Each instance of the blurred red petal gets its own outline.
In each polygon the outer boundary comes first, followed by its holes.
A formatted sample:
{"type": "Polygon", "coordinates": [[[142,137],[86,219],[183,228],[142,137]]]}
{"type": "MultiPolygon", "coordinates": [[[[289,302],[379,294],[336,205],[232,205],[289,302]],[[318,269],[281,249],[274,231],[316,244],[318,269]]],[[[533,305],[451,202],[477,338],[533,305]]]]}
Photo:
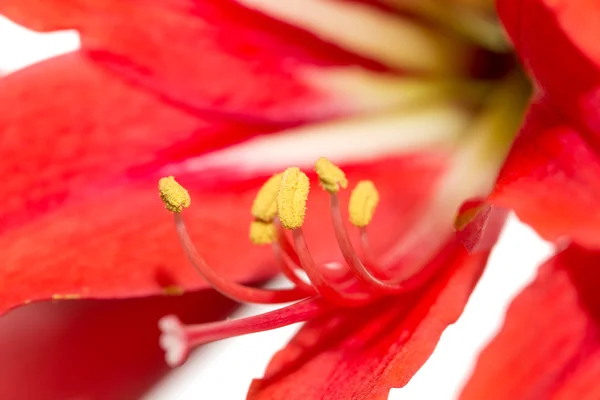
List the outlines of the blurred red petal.
{"type": "Polygon", "coordinates": [[[49,30],[72,28],[80,32],[83,47],[89,56],[108,69],[132,83],[152,91],[165,101],[206,113],[219,112],[244,121],[260,120],[296,122],[342,114],[356,109],[359,98],[332,92],[326,88],[327,76],[310,76],[315,70],[352,66],[381,69],[377,64],[358,57],[320,39],[312,34],[261,14],[233,1],[143,1],[129,2],[86,0],[82,1],[58,0],[43,2],[36,0],[3,1],[0,10],[17,22],[34,29],[49,30]]]}
{"type": "Polygon", "coordinates": [[[288,399],[337,398],[360,400],[386,399],[390,388],[404,386],[428,358],[433,351],[444,329],[459,317],[471,292],[483,269],[488,253],[469,255],[460,243],[454,242],[435,261],[446,263],[447,267],[430,283],[421,289],[407,295],[384,300],[360,310],[348,310],[307,323],[289,344],[274,357],[265,374],[264,379],[253,381],[248,398],[252,400],[282,398],[288,399]]]}
{"type": "Polygon", "coordinates": [[[600,45],[597,38],[600,37],[600,25],[597,18],[600,13],[600,3],[595,0],[576,0],[562,1],[540,0],[500,0],[497,5],[500,16],[523,62],[531,71],[544,94],[555,108],[555,112],[569,118],[572,125],[590,139],[597,151],[600,151],[600,45]]]}
{"type": "Polygon", "coordinates": [[[142,174],[151,174],[167,164],[245,139],[249,136],[264,132],[265,128],[231,123],[221,120],[205,120],[163,103],[151,95],[127,85],[102,70],[80,53],[73,53],[48,60],[0,79],[0,102],[5,105],[0,118],[2,163],[0,170],[6,195],[0,214],[2,231],[19,222],[14,211],[27,211],[26,219],[37,213],[48,211],[68,199],[91,194],[81,192],[91,182],[98,187],[99,180],[104,188],[132,180],[142,174]]]}
{"type": "Polygon", "coordinates": [[[0,319],[0,397],[5,400],[39,399],[56,400],[80,398],[103,400],[140,398],[160,377],[169,372],[162,350],[157,346],[159,334],[157,319],[168,313],[178,314],[183,320],[205,322],[225,317],[233,309],[234,304],[211,290],[179,297],[154,297],[142,299],[102,301],[67,301],[35,304],[19,309],[0,319]]]}
{"type": "Polygon", "coordinates": [[[597,289],[600,283],[600,271],[597,267],[600,260],[600,253],[588,251],[572,245],[542,266],[535,281],[516,298],[508,310],[503,328],[498,335],[481,354],[474,373],[461,395],[461,400],[548,399],[596,399],[600,397],[600,386],[597,382],[600,365],[600,344],[598,333],[600,318],[600,300],[597,289]]]}
{"type": "Polygon", "coordinates": [[[501,172],[496,188],[490,198],[491,202],[500,206],[514,209],[519,218],[536,229],[545,239],[554,240],[566,235],[575,241],[586,246],[596,247],[600,246],[600,160],[575,128],[563,122],[545,102],[541,101],[532,105],[523,127],[501,172]]]}

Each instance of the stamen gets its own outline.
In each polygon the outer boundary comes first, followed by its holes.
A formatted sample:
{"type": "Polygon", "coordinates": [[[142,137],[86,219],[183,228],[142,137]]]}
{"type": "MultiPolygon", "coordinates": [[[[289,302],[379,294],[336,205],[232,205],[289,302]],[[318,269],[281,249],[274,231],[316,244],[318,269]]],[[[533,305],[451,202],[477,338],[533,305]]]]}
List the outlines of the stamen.
{"type": "Polygon", "coordinates": [[[265,222],[272,222],[277,213],[277,197],[280,186],[283,173],[278,173],[268,179],[258,192],[252,205],[251,212],[255,218],[265,222]]]}
{"type": "Polygon", "coordinates": [[[262,186],[254,200],[252,207],[252,214],[256,219],[251,223],[250,230],[250,238],[252,242],[259,245],[272,243],[273,251],[284,275],[300,290],[304,292],[307,296],[316,294],[311,285],[303,281],[295,272],[299,263],[298,258],[283,231],[277,214],[277,198],[281,184],[283,173],[279,173],[274,175],[262,186]]]}
{"type": "Polygon", "coordinates": [[[303,269],[306,273],[317,292],[324,298],[336,304],[343,306],[356,306],[364,304],[372,300],[374,296],[363,291],[356,291],[351,293],[343,290],[330,283],[315,263],[306,243],[304,235],[301,228],[292,230],[292,232],[298,255],[303,269]]]}
{"type": "Polygon", "coordinates": [[[160,196],[165,205],[165,208],[174,213],[180,213],[184,207],[189,207],[191,203],[191,199],[188,191],[177,182],[175,180],[173,176],[160,178],[158,185],[160,196]]]}
{"type": "Polygon", "coordinates": [[[352,192],[349,201],[349,210],[350,222],[357,227],[362,228],[366,227],[371,221],[379,200],[379,194],[373,182],[368,180],[365,180],[358,183],[352,192]]]}
{"type": "Polygon", "coordinates": [[[256,220],[251,223],[250,228],[249,235],[250,239],[254,244],[261,245],[270,244],[276,241],[277,233],[274,226],[272,222],[264,222],[260,220],[256,220]]]}
{"type": "Polygon", "coordinates": [[[348,185],[348,181],[343,171],[326,158],[320,157],[315,164],[315,170],[319,178],[320,183],[323,189],[331,193],[337,193],[340,189],[340,187],[345,189],[348,185]]]}
{"type": "Polygon", "coordinates": [[[308,177],[297,168],[292,167],[285,170],[282,177],[280,186],[277,197],[278,213],[279,218],[283,226],[287,229],[293,229],[301,227],[304,221],[306,207],[306,203],[309,191],[310,185],[308,177]]]}
{"type": "MultiPolygon", "coordinates": [[[[190,205],[191,201],[189,193],[171,177],[159,179],[159,186],[160,196],[167,208],[173,212],[176,230],[185,253],[190,262],[196,269],[213,287],[224,295],[234,300],[246,302],[272,304],[296,301],[307,297],[306,291],[297,288],[274,290],[255,288],[235,283],[223,278],[210,268],[203,258],[199,255],[188,234],[181,212],[182,208],[190,205]]],[[[255,224],[254,235],[251,231],[251,236],[255,236],[256,241],[268,241],[270,235],[274,238],[276,233],[271,223],[271,231],[269,232],[268,224],[255,224]]]]}
{"type": "Polygon", "coordinates": [[[159,329],[161,330],[160,345],[165,351],[165,359],[168,365],[173,366],[181,365],[185,360],[193,348],[203,344],[232,337],[274,329],[315,318],[326,313],[328,309],[327,305],[320,299],[307,299],[283,308],[263,314],[231,321],[225,321],[194,325],[183,325],[175,315],[166,316],[159,320],[159,329]]]}
{"type": "Polygon", "coordinates": [[[346,293],[332,285],[316,265],[308,248],[301,227],[303,223],[309,189],[308,177],[297,168],[288,168],[284,173],[277,201],[279,219],[284,227],[291,230],[300,264],[317,292],[326,299],[341,305],[349,305],[361,303],[372,297],[366,293],[346,293]]]}
{"type": "Polygon", "coordinates": [[[366,264],[370,267],[375,267],[376,263],[375,258],[372,253],[366,231],[366,227],[370,224],[379,201],[379,194],[373,182],[368,180],[363,181],[359,181],[352,192],[349,201],[349,212],[350,222],[354,225],[359,228],[363,255],[366,264]]]}
{"type": "Polygon", "coordinates": [[[409,291],[421,286],[425,282],[432,276],[436,269],[425,267],[411,277],[397,281],[391,280],[383,280],[376,277],[365,267],[358,257],[349,237],[343,221],[338,197],[334,192],[330,196],[330,206],[332,214],[332,219],[338,244],[350,269],[360,281],[366,284],[371,288],[378,291],[390,294],[397,294],[409,291]]]}
{"type": "Polygon", "coordinates": [[[190,238],[181,214],[179,213],[173,213],[174,217],[177,233],[188,260],[205,279],[210,283],[213,288],[231,299],[242,302],[269,304],[284,303],[299,300],[306,297],[306,293],[298,288],[271,290],[250,287],[233,282],[223,278],[210,268],[203,258],[199,254],[190,238]]]}

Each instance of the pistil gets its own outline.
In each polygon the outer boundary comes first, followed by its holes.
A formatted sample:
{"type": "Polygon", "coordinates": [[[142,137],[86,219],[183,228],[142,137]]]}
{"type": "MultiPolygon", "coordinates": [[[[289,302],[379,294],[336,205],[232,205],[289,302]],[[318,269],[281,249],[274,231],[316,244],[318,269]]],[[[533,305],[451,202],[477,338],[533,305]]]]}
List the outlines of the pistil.
{"type": "Polygon", "coordinates": [[[174,315],[164,316],[159,322],[159,328],[161,332],[160,345],[165,352],[165,360],[171,366],[181,365],[186,359],[193,348],[208,343],[232,337],[274,329],[300,322],[308,321],[326,313],[330,308],[322,299],[311,298],[274,311],[241,319],[193,325],[185,325],[174,315]]]}

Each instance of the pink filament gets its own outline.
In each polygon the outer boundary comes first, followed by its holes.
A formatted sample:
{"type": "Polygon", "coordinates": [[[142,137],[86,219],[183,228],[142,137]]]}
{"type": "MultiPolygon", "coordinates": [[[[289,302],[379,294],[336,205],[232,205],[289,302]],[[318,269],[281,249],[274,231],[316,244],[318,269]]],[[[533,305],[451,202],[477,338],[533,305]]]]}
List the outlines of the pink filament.
{"type": "MultiPolygon", "coordinates": [[[[373,290],[389,294],[397,294],[406,292],[414,289],[420,286],[430,278],[437,269],[433,263],[429,263],[417,273],[408,278],[396,281],[379,279],[370,272],[359,259],[351,242],[344,224],[339,203],[339,198],[334,192],[330,196],[330,205],[335,233],[338,244],[350,269],[360,281],[367,285],[373,290]]],[[[366,236],[366,232],[363,232],[363,243],[368,243],[366,236]]]]}
{"type": "Polygon", "coordinates": [[[299,258],[296,253],[294,248],[288,239],[282,226],[279,218],[275,218],[273,222],[277,231],[278,238],[278,242],[281,248],[289,257],[293,264],[297,266],[300,264],[299,258]]]}
{"type": "Polygon", "coordinates": [[[292,246],[289,242],[278,219],[275,219],[274,223],[276,227],[278,240],[272,244],[274,253],[281,267],[282,271],[287,278],[298,287],[299,290],[303,290],[308,295],[315,295],[316,292],[312,285],[306,282],[300,277],[297,275],[296,271],[300,269],[298,256],[292,246]]]}
{"type": "Polygon", "coordinates": [[[293,262],[288,254],[282,251],[280,244],[277,241],[272,244],[274,254],[280,266],[281,270],[286,277],[300,290],[306,293],[308,296],[316,294],[316,292],[312,286],[306,282],[296,274],[297,266],[293,264],[293,262]]]}
{"type": "Polygon", "coordinates": [[[213,288],[227,297],[236,301],[266,304],[284,303],[299,300],[307,297],[306,291],[296,287],[290,289],[270,290],[250,287],[233,282],[226,279],[217,274],[205,261],[199,254],[191,240],[182,217],[180,213],[174,213],[174,217],[177,233],[188,260],[203,277],[207,281],[211,284],[213,288]]]}
{"type": "Polygon", "coordinates": [[[303,233],[301,228],[297,228],[292,231],[297,253],[302,267],[308,276],[316,291],[324,298],[336,304],[344,306],[354,306],[364,304],[372,300],[373,296],[369,293],[358,291],[351,292],[342,290],[329,282],[315,263],[309,250],[303,233]]]}

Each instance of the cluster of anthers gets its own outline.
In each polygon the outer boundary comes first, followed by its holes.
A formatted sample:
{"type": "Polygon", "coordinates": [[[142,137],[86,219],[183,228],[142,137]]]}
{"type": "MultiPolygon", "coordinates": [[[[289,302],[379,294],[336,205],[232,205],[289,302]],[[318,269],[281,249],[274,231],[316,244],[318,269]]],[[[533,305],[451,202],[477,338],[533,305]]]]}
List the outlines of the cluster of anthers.
{"type": "Polygon", "coordinates": [[[361,261],[350,239],[343,220],[338,194],[339,190],[347,188],[348,181],[343,171],[325,158],[320,158],[316,163],[315,168],[321,187],[329,193],[332,220],[337,242],[347,264],[341,268],[326,264],[316,264],[310,252],[302,228],[304,221],[309,188],[309,178],[298,168],[292,167],[271,177],[260,189],[252,206],[253,221],[250,227],[250,238],[253,243],[261,245],[270,244],[282,272],[294,284],[292,288],[272,289],[250,287],[224,278],[209,266],[197,251],[188,234],[181,211],[192,203],[188,192],[171,177],[162,178],[159,182],[160,195],[167,209],[173,213],[178,236],[189,261],[211,286],[227,297],[240,302],[270,304],[296,302],[291,305],[264,314],[241,319],[196,325],[184,325],[174,316],[166,316],[158,322],[162,333],[159,345],[165,350],[167,363],[173,366],[181,364],[186,358],[192,348],[205,343],[240,335],[273,329],[295,323],[309,320],[339,307],[355,307],[369,303],[383,296],[402,293],[420,285],[430,275],[424,272],[406,279],[399,280],[383,279],[378,276],[387,266],[378,264],[371,254],[366,228],[370,223],[379,200],[379,193],[371,180],[360,181],[352,191],[349,202],[350,222],[360,230],[360,240],[363,256],[361,261]],[[293,243],[288,240],[285,230],[290,230],[293,243]]]}

